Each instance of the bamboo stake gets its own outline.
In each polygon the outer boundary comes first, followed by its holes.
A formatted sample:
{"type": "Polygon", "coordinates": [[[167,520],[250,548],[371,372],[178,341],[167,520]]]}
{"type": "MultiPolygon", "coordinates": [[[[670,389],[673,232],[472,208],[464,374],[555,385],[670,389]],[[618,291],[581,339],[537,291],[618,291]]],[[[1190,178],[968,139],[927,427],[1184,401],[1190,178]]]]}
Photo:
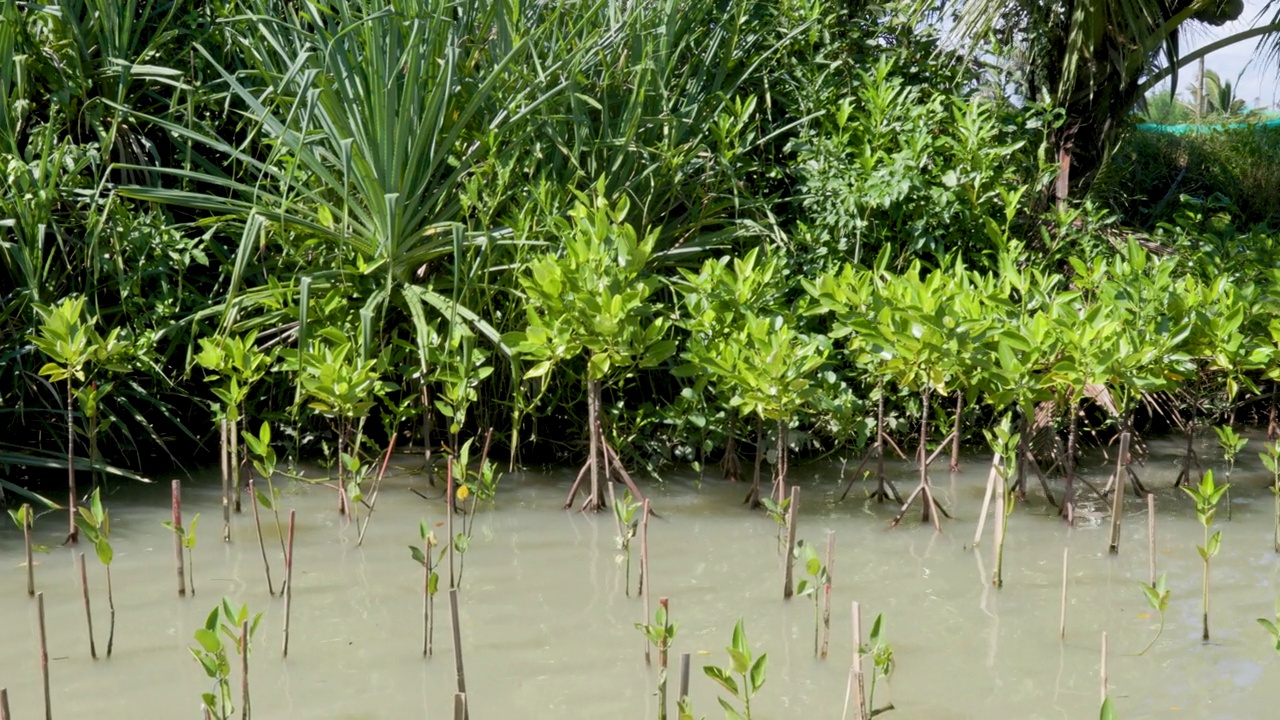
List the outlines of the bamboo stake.
{"type": "MultiPolygon", "coordinates": [[[[447,460],[446,500],[448,521],[447,526],[448,536],[447,540],[449,567],[449,587],[452,591],[456,586],[455,582],[454,522],[454,497],[455,491],[454,484],[453,459],[450,455],[447,460]]],[[[465,689],[460,688],[459,692],[465,692],[465,689]]]]}
{"type": "Polygon", "coordinates": [[[1003,549],[1006,525],[1006,507],[1008,487],[1008,481],[1002,475],[995,509],[996,515],[995,522],[995,539],[993,548],[993,586],[1001,589],[1003,582],[1002,572],[1003,556],[1003,549]]]}
{"type": "Polygon", "coordinates": [[[239,646],[241,661],[241,681],[242,709],[241,720],[250,720],[250,701],[248,667],[249,633],[249,620],[242,621],[239,646]]]}
{"type": "Polygon", "coordinates": [[[230,436],[231,468],[234,492],[232,499],[234,512],[238,514],[242,512],[242,504],[241,500],[242,490],[241,465],[241,456],[239,446],[239,421],[236,419],[231,421],[229,432],[230,436]]]}
{"type": "Polygon", "coordinates": [[[24,504],[23,509],[23,515],[24,521],[23,525],[27,579],[27,592],[30,597],[35,595],[32,542],[31,539],[31,533],[33,526],[33,510],[32,506],[28,504],[24,504]]]}
{"type": "Polygon", "coordinates": [[[682,653],[680,657],[680,676],[678,702],[682,704],[686,701],[689,693],[691,658],[690,653],[682,653]]]}
{"type": "Polygon", "coordinates": [[[287,657],[288,653],[291,610],[292,584],[292,574],[294,546],[294,537],[296,514],[296,510],[290,510],[288,529],[287,550],[285,558],[285,567],[286,577],[283,590],[285,601],[285,609],[283,625],[283,637],[282,656],[287,657]]]}
{"type": "MultiPolygon", "coordinates": [[[[458,693],[465,695],[466,691],[466,685],[462,651],[458,604],[458,588],[450,588],[449,592],[456,676],[458,693]]],[[[469,709],[464,706],[463,720],[469,720],[469,709]]]]}
{"type": "MultiPolygon", "coordinates": [[[[658,646],[659,664],[658,686],[659,720],[667,720],[667,679],[668,657],[668,640],[665,636],[658,646]]],[[[658,602],[664,613],[664,623],[670,624],[669,597],[660,597],[658,602]]]]}
{"type": "Polygon", "coordinates": [[[1103,631],[1101,637],[1101,654],[1100,677],[1101,702],[1105,702],[1107,698],[1108,692],[1107,649],[1107,633],[1103,631]]]}
{"type": "Polygon", "coordinates": [[[1156,571],[1155,550],[1156,546],[1155,537],[1155,497],[1153,493],[1147,493],[1148,519],[1148,541],[1149,563],[1149,583],[1153,589],[1156,585],[1156,571]]]}
{"type": "Polygon", "coordinates": [[[1065,633],[1067,609],[1068,561],[1069,563],[1069,548],[1064,547],[1063,558],[1063,565],[1061,589],[1060,628],[1060,640],[1065,640],[1065,633]]]}
{"type": "Polygon", "coordinates": [[[248,479],[248,489],[250,497],[253,516],[262,559],[270,596],[274,597],[274,587],[271,576],[271,571],[269,562],[265,548],[265,542],[262,534],[255,482],[251,474],[248,479]]]}
{"type": "Polygon", "coordinates": [[[424,564],[423,587],[423,656],[428,657],[432,654],[431,631],[432,620],[430,612],[431,606],[430,583],[432,556],[432,550],[430,536],[423,539],[424,564]]]}
{"type": "Polygon", "coordinates": [[[230,460],[228,454],[228,447],[229,443],[227,421],[224,416],[220,423],[221,443],[221,473],[222,487],[223,533],[224,542],[230,542],[231,538],[230,523],[230,460]]]}
{"type": "Polygon", "coordinates": [[[186,594],[186,575],[184,567],[183,554],[181,507],[181,482],[178,478],[171,481],[172,515],[172,525],[174,529],[174,549],[178,583],[178,595],[183,598],[186,594]]]}
{"type": "Polygon", "coordinates": [[[91,610],[89,591],[87,585],[87,575],[84,552],[81,552],[77,554],[77,561],[81,582],[83,601],[87,621],[89,637],[89,642],[91,653],[91,657],[96,660],[97,656],[92,623],[91,610]]]}
{"type": "Polygon", "coordinates": [[[784,589],[784,599],[790,599],[794,592],[793,582],[794,554],[796,539],[796,516],[798,508],[800,489],[794,485],[791,489],[787,523],[787,552],[785,560],[784,589]]]}
{"type": "Polygon", "coordinates": [[[367,529],[372,517],[376,505],[381,483],[386,472],[391,455],[399,435],[393,434],[386,451],[378,474],[374,482],[370,495],[369,505],[364,522],[361,526],[358,534],[357,547],[361,546],[367,529]]]}
{"type": "Polygon", "coordinates": [[[977,545],[981,542],[981,538],[983,533],[999,469],[1000,460],[999,455],[993,455],[991,466],[987,482],[986,489],[977,527],[974,537],[973,545],[977,545]]]}
{"type": "Polygon", "coordinates": [[[1122,432],[1114,480],[1111,514],[1111,525],[1109,543],[1109,553],[1118,554],[1119,549],[1123,494],[1125,482],[1125,468],[1127,464],[1126,459],[1128,454],[1130,442],[1130,434],[1128,429],[1122,432]]]}
{"type": "Polygon", "coordinates": [[[0,688],[0,720],[11,720],[7,691],[5,688],[0,688]]]}
{"type": "Polygon", "coordinates": [[[51,698],[49,670],[49,659],[47,647],[46,618],[43,592],[36,594],[39,635],[40,662],[46,720],[52,720],[51,698]]]}
{"type": "MultiPolygon", "coordinates": [[[[650,584],[648,578],[649,569],[648,556],[648,534],[649,500],[645,499],[643,503],[640,527],[641,560],[640,575],[640,590],[643,600],[643,608],[644,616],[641,621],[646,624],[650,621],[650,611],[649,588],[650,584]]],[[[651,665],[652,661],[651,656],[650,644],[646,638],[644,646],[644,653],[646,665],[651,665]]]]}
{"type": "Polygon", "coordinates": [[[831,600],[832,580],[832,569],[834,560],[835,542],[835,531],[829,531],[827,537],[826,560],[826,581],[824,585],[824,594],[822,614],[822,638],[819,656],[824,659],[828,656],[830,635],[831,600]]]}
{"type": "Polygon", "coordinates": [[[464,720],[468,717],[467,708],[466,693],[457,692],[454,696],[454,720],[464,720]]]}
{"type": "Polygon", "coordinates": [[[863,669],[862,637],[860,604],[856,601],[852,601],[852,628],[854,649],[845,701],[845,710],[847,711],[851,696],[854,702],[854,720],[867,720],[867,715],[863,669]]]}

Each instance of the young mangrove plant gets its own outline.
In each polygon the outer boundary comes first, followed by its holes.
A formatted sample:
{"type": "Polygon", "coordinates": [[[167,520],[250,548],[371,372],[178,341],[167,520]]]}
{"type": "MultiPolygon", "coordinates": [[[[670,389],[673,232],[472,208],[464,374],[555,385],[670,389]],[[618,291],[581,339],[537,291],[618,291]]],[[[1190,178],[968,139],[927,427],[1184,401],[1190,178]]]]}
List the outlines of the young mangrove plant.
{"type": "Polygon", "coordinates": [[[423,656],[433,655],[434,598],[439,589],[439,574],[437,570],[443,551],[433,557],[434,549],[439,543],[424,518],[419,526],[421,545],[409,545],[411,556],[424,570],[423,579],[423,656]]]}
{"type": "Polygon", "coordinates": [[[272,362],[272,355],[259,351],[256,345],[257,331],[251,331],[243,337],[200,338],[199,342],[201,350],[195,357],[196,362],[208,372],[207,381],[214,384],[212,391],[216,399],[212,409],[216,421],[226,423],[227,432],[222,438],[220,450],[227,462],[224,480],[224,539],[229,539],[229,512],[241,512],[241,468],[244,462],[240,448],[240,423],[246,420],[244,413],[252,388],[264,377],[272,362]]]}
{"type": "Polygon", "coordinates": [[[730,698],[719,697],[718,700],[725,712],[727,720],[752,720],[751,701],[766,682],[767,653],[754,659],[743,628],[743,622],[740,618],[735,625],[730,646],[726,648],[731,663],[725,668],[709,665],[703,668],[705,674],[730,693],[730,698]]]}
{"type": "Polygon", "coordinates": [[[1154,586],[1144,583],[1138,583],[1148,604],[1154,612],[1158,613],[1159,619],[1159,624],[1156,634],[1138,655],[1144,655],[1154,644],[1162,633],[1165,622],[1165,616],[1168,606],[1170,595],[1170,591],[1167,586],[1165,573],[1161,573],[1154,586]]]}
{"type": "Polygon", "coordinates": [[[788,495],[779,502],[776,498],[760,498],[759,503],[765,510],[768,516],[774,521],[777,526],[776,544],[779,555],[783,553],[784,534],[787,524],[791,499],[788,495]]]}
{"type": "Polygon", "coordinates": [[[112,588],[111,569],[113,558],[113,549],[110,543],[110,521],[109,512],[103,507],[100,496],[100,489],[96,488],[90,497],[89,507],[79,506],[77,524],[80,530],[94,546],[96,555],[105,569],[109,609],[109,635],[106,655],[110,657],[113,649],[115,622],[115,612],[112,588]]]}
{"type": "Polygon", "coordinates": [[[647,268],[659,235],[657,230],[641,234],[626,220],[630,203],[625,196],[610,203],[602,177],[591,196],[579,193],[578,201],[566,218],[554,217],[553,224],[565,253],[561,257],[549,253],[531,260],[518,280],[528,297],[527,330],[508,336],[506,343],[534,363],[523,377],[545,388],[553,366],[585,354],[588,454],[564,505],[571,508],[584,481],[588,483],[584,511],[606,508],[606,481],[623,481],[637,499],[644,500],[605,433],[603,399],[605,387],[632,374],[636,368],[654,368],[675,353],[677,343],[665,338],[669,323],[651,299],[662,283],[647,268]]]}
{"type": "Polygon", "coordinates": [[[996,510],[996,538],[993,551],[995,556],[992,583],[997,588],[1002,587],[1004,550],[1009,518],[1013,510],[1017,495],[1015,487],[1010,484],[1010,479],[1016,476],[1019,463],[1020,434],[1012,431],[1013,423],[1010,415],[1006,415],[995,429],[983,431],[994,454],[993,465],[995,479],[999,480],[999,500],[996,510]]]}
{"type": "Polygon", "coordinates": [[[185,528],[181,526],[175,526],[172,521],[162,521],[162,525],[176,534],[179,538],[182,546],[185,550],[187,559],[186,565],[187,579],[190,594],[193,598],[196,594],[194,583],[193,551],[197,542],[196,531],[200,515],[198,512],[190,521],[185,528]]]}
{"type": "Polygon", "coordinates": [[[1195,500],[1197,518],[1203,528],[1204,536],[1204,545],[1196,547],[1203,561],[1202,604],[1202,641],[1208,641],[1210,637],[1209,626],[1210,591],[1210,561],[1219,551],[1222,531],[1216,531],[1210,534],[1210,530],[1216,511],[1217,504],[1229,486],[1215,484],[1212,470],[1207,470],[1198,486],[1182,488],[1195,500]]]}
{"type": "Polygon", "coordinates": [[[1264,444],[1264,452],[1258,454],[1266,469],[1273,475],[1270,489],[1274,499],[1274,520],[1273,543],[1275,552],[1280,553],[1280,438],[1270,443],[1264,444]]]}
{"type": "MultiPolygon", "coordinates": [[[[36,346],[50,361],[40,368],[39,374],[48,377],[51,383],[65,382],[65,403],[67,439],[66,451],[68,478],[68,541],[74,543],[78,541],[77,510],[78,494],[76,488],[75,465],[75,406],[77,393],[82,392],[90,364],[95,363],[107,365],[120,347],[118,340],[119,329],[113,329],[105,339],[94,331],[95,319],[83,319],[85,298],[65,298],[53,307],[36,307],[42,319],[38,331],[31,339],[36,346]]],[[[105,387],[92,398],[95,414],[105,387]]]]}
{"type": "Polygon", "coordinates": [[[1275,620],[1264,618],[1258,618],[1257,621],[1267,632],[1270,635],[1275,651],[1280,654],[1280,601],[1276,601],[1275,620]]]}
{"type": "Polygon", "coordinates": [[[821,617],[820,594],[829,582],[828,568],[823,564],[815,547],[806,541],[802,540],[797,543],[795,550],[796,557],[801,563],[808,577],[802,578],[797,582],[796,595],[800,597],[811,597],[814,608],[814,648],[815,656],[819,655],[821,635],[821,617]]]}
{"type": "Polygon", "coordinates": [[[861,652],[871,658],[873,662],[873,669],[867,695],[867,706],[871,717],[895,708],[891,702],[880,708],[876,708],[874,698],[875,689],[878,680],[884,680],[887,684],[895,668],[895,660],[892,646],[883,640],[883,614],[878,614],[873,624],[867,643],[861,648],[861,652]]]}
{"type": "Polygon", "coordinates": [[[617,539],[619,550],[618,562],[624,564],[624,594],[629,597],[631,560],[630,546],[637,533],[639,525],[639,519],[635,514],[643,508],[642,503],[634,501],[629,491],[625,491],[622,498],[615,498],[613,502],[613,509],[619,532],[617,539]]]}
{"type": "Polygon", "coordinates": [[[1230,482],[1236,459],[1249,440],[1240,436],[1230,425],[1215,428],[1225,464],[1225,474],[1224,483],[1227,490],[1225,499],[1228,519],[1230,521],[1232,514],[1230,488],[1230,482]]]}
{"type": "Polygon", "coordinates": [[[208,616],[203,627],[195,631],[194,636],[197,646],[188,648],[213,683],[213,690],[202,694],[201,699],[203,708],[212,720],[231,720],[235,713],[231,675],[230,653],[237,653],[241,659],[241,719],[246,720],[250,717],[247,668],[247,658],[250,642],[263,616],[261,612],[250,616],[247,606],[243,605],[237,610],[225,598],[208,616]],[[229,654],[228,645],[232,648],[229,654]]]}
{"type": "Polygon", "coordinates": [[[49,549],[45,546],[32,544],[31,536],[34,526],[35,513],[33,507],[29,504],[24,504],[17,509],[8,510],[10,517],[23,533],[24,537],[25,563],[27,579],[27,592],[29,596],[35,597],[34,568],[33,552],[47,553],[49,549]]]}
{"type": "Polygon", "coordinates": [[[668,652],[676,636],[679,624],[670,622],[668,601],[665,597],[659,599],[659,606],[654,615],[654,621],[650,624],[636,623],[635,627],[643,634],[651,645],[657,650],[659,658],[659,669],[657,683],[657,692],[659,707],[659,720],[666,720],[667,712],[668,652]]]}
{"type": "Polygon", "coordinates": [[[496,489],[502,475],[497,468],[497,464],[489,460],[488,455],[491,432],[486,434],[478,469],[473,471],[469,469],[473,438],[463,443],[455,460],[447,465],[453,474],[454,500],[455,507],[460,504],[463,508],[463,529],[452,538],[453,545],[458,557],[458,571],[454,584],[460,586],[465,569],[465,556],[473,536],[474,521],[479,503],[491,501],[496,497],[496,489]]]}

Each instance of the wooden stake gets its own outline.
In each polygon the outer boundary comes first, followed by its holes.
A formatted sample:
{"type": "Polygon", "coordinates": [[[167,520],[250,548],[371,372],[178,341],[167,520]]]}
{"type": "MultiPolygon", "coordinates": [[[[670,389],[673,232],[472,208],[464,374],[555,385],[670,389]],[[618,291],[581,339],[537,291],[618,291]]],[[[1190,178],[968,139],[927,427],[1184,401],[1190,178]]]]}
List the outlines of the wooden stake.
{"type": "Polygon", "coordinates": [[[832,575],[832,569],[834,560],[835,542],[835,531],[829,531],[827,539],[826,560],[826,582],[823,589],[824,593],[822,616],[822,638],[819,656],[823,659],[827,657],[829,648],[830,630],[832,575]]]}
{"type": "Polygon", "coordinates": [[[1119,548],[1123,493],[1126,480],[1125,470],[1127,463],[1126,459],[1128,454],[1130,442],[1130,434],[1127,428],[1122,432],[1113,485],[1113,492],[1111,514],[1111,523],[1109,543],[1109,553],[1118,554],[1119,548]]]}
{"type": "Polygon", "coordinates": [[[87,621],[91,654],[92,659],[97,659],[92,622],[90,599],[87,583],[87,574],[85,560],[85,554],[82,552],[77,554],[77,561],[81,582],[83,601],[87,621]]]}
{"type": "Polygon", "coordinates": [[[183,530],[181,510],[181,483],[180,479],[173,479],[171,483],[172,524],[174,531],[174,549],[178,583],[178,595],[183,598],[186,594],[186,576],[183,557],[183,530]]]}
{"type": "Polygon", "coordinates": [[[1063,564],[1061,588],[1060,631],[1060,639],[1065,640],[1065,633],[1067,610],[1067,596],[1068,574],[1069,548],[1064,547],[1063,558],[1063,564]]]}
{"type": "Polygon", "coordinates": [[[684,703],[688,697],[690,681],[691,657],[690,653],[682,653],[680,657],[680,676],[678,702],[684,703]]]}
{"type": "Polygon", "coordinates": [[[454,696],[454,720],[465,720],[468,716],[467,707],[466,694],[458,691],[454,696]]]}
{"type": "Polygon", "coordinates": [[[1149,563],[1149,583],[1153,589],[1156,585],[1156,570],[1155,551],[1156,547],[1155,536],[1155,497],[1153,493],[1147,493],[1148,519],[1148,541],[1149,563]]]}
{"type": "Polygon", "coordinates": [[[33,510],[32,506],[28,504],[23,504],[23,511],[24,523],[23,525],[27,579],[27,592],[30,597],[35,595],[33,560],[31,534],[33,526],[33,510]]]}
{"type": "Polygon", "coordinates": [[[791,489],[787,523],[787,548],[785,560],[784,587],[783,599],[790,599],[794,593],[793,580],[794,558],[794,552],[796,540],[796,516],[798,508],[800,489],[794,485],[791,489]]]}
{"type": "Polygon", "coordinates": [[[1101,656],[1100,675],[1101,703],[1106,701],[1108,693],[1107,652],[1107,634],[1104,630],[1101,635],[1101,656]]]}
{"type": "Polygon", "coordinates": [[[0,720],[11,720],[7,691],[5,688],[0,688],[0,720]]]}
{"type": "Polygon", "coordinates": [[[222,505],[224,525],[223,530],[223,536],[224,542],[230,542],[231,538],[230,523],[230,459],[228,453],[228,446],[229,442],[227,421],[224,416],[220,423],[221,441],[221,468],[222,490],[222,505]]]}
{"type": "MultiPolygon", "coordinates": [[[[455,506],[454,501],[455,490],[453,468],[453,458],[449,455],[447,462],[446,500],[447,510],[447,530],[448,536],[446,540],[448,549],[449,571],[450,575],[449,586],[451,590],[456,587],[455,578],[454,526],[453,519],[455,506]]],[[[458,692],[466,692],[461,687],[458,692]]]]}
{"type": "MultiPolygon", "coordinates": [[[[450,588],[449,592],[456,676],[457,684],[457,693],[466,695],[466,685],[462,651],[458,604],[458,588],[450,588]]],[[[469,720],[469,709],[464,706],[463,720],[469,720]]]]}
{"type": "MultiPolygon", "coordinates": [[[[651,618],[650,611],[649,589],[650,585],[648,577],[649,570],[648,553],[648,534],[649,500],[643,500],[642,515],[640,526],[641,561],[640,574],[640,592],[642,596],[644,617],[642,619],[642,624],[648,624],[651,618]]],[[[644,653],[646,665],[651,665],[652,661],[651,656],[650,644],[646,638],[644,646],[644,653]]]]}
{"type": "MultiPolygon", "coordinates": [[[[387,469],[391,455],[399,434],[393,434],[387,448],[378,474],[375,480],[370,494],[368,510],[364,522],[360,527],[358,536],[357,547],[361,546],[370,521],[375,508],[380,486],[387,469]]],[[[484,463],[482,458],[481,466],[483,470],[484,463]]],[[[486,437],[486,452],[488,439],[486,437]]]]}
{"type": "Polygon", "coordinates": [[[51,698],[49,670],[49,659],[47,647],[46,618],[43,592],[36,594],[39,635],[40,661],[45,711],[46,720],[52,720],[51,698]]]}
{"type": "Polygon", "coordinates": [[[262,534],[255,482],[251,474],[248,479],[248,489],[250,497],[252,512],[258,541],[259,545],[270,596],[274,597],[274,586],[272,581],[269,561],[265,549],[265,542],[262,534]]]}
{"type": "Polygon", "coordinates": [[[242,498],[241,456],[239,446],[239,420],[231,420],[229,433],[230,439],[231,466],[233,491],[232,502],[234,512],[238,514],[242,512],[242,498]]]}
{"type": "Polygon", "coordinates": [[[432,654],[430,605],[431,607],[430,581],[433,551],[430,542],[430,536],[423,539],[424,564],[423,587],[423,656],[428,657],[432,654]]]}
{"type": "Polygon", "coordinates": [[[980,544],[985,525],[999,470],[1000,459],[998,454],[993,455],[984,497],[978,523],[973,542],[974,546],[980,544]]]}
{"type": "Polygon", "coordinates": [[[241,662],[242,683],[241,681],[242,706],[241,720],[250,720],[250,705],[248,663],[249,637],[250,628],[248,620],[244,620],[241,626],[241,634],[239,646],[241,662]]]}
{"type": "Polygon", "coordinates": [[[998,494],[995,509],[996,516],[994,520],[995,526],[995,539],[993,549],[993,586],[1001,589],[1003,582],[1002,572],[1003,556],[1003,548],[1006,525],[1006,503],[1008,499],[1007,495],[1009,486],[1007,480],[1002,475],[999,486],[996,490],[998,494]]]}
{"type": "Polygon", "coordinates": [[[852,627],[854,651],[852,664],[850,669],[849,682],[846,692],[845,707],[846,712],[851,696],[854,704],[854,720],[867,720],[867,714],[863,668],[862,637],[860,604],[856,601],[852,601],[852,627]]]}
{"type": "MultiPolygon", "coordinates": [[[[667,720],[667,680],[668,654],[668,641],[665,637],[659,644],[658,649],[659,659],[658,692],[658,700],[659,704],[658,715],[659,720],[667,720]]],[[[669,601],[668,597],[659,597],[659,605],[664,611],[664,623],[670,625],[669,601]]]]}
{"type": "Polygon", "coordinates": [[[288,527],[287,550],[285,558],[285,565],[286,577],[283,590],[285,601],[285,609],[283,625],[283,637],[282,656],[287,657],[288,653],[291,610],[292,584],[292,575],[296,510],[290,510],[288,527]]]}

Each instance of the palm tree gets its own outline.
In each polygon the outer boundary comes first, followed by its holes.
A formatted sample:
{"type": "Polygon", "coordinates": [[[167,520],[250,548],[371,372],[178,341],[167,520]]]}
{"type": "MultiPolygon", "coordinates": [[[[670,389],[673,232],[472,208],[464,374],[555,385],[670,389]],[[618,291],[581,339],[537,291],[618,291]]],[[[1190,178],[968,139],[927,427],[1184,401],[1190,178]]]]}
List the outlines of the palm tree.
{"type": "Polygon", "coordinates": [[[1006,47],[1014,47],[1022,65],[1023,97],[1048,101],[1064,112],[1063,122],[1050,133],[1049,141],[1061,168],[1052,193],[1061,202],[1074,190],[1086,190],[1116,145],[1128,116],[1147,90],[1212,51],[1247,40],[1258,39],[1258,47],[1273,59],[1280,58],[1280,0],[1267,0],[1256,17],[1254,26],[1190,53],[1182,53],[1182,31],[1193,23],[1220,25],[1239,18],[1244,10],[1243,0],[963,0],[957,30],[973,42],[994,36],[1006,47]]]}

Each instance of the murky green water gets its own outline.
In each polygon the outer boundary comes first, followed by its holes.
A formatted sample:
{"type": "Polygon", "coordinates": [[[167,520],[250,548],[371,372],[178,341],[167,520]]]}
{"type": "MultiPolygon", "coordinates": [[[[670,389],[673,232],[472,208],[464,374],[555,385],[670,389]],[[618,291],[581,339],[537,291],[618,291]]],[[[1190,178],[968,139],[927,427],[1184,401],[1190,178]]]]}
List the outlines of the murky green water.
{"type": "MultiPolygon", "coordinates": [[[[1236,475],[1232,521],[1220,520],[1224,547],[1213,568],[1213,642],[1200,642],[1200,531],[1189,502],[1171,487],[1179,441],[1157,442],[1142,477],[1158,489],[1158,568],[1168,573],[1172,602],[1163,636],[1144,657],[1135,656],[1157,629],[1137,584],[1147,578],[1146,503],[1128,498],[1120,557],[1108,557],[1101,503],[1072,531],[1051,517],[1037,491],[1011,520],[1004,589],[990,588],[991,551],[970,548],[985,479],[985,460],[973,457],[958,475],[936,474],[939,495],[957,517],[938,535],[912,517],[898,529],[886,528],[893,509],[852,500],[837,505],[836,469],[806,466],[793,473],[803,488],[799,536],[821,544],[830,529],[837,535],[831,658],[812,658],[812,607],[805,598],[784,602],[775,524],[739,505],[745,487],[677,473],[652,494],[661,518],[651,522],[652,593],[668,596],[680,630],[672,653],[694,652],[694,664],[723,663],[733,622],[743,616],[753,650],[769,653],[768,680],[753,708],[759,720],[841,718],[851,651],[849,604],[861,601],[867,626],[881,612],[898,664],[889,689],[876,692],[896,705],[891,718],[1097,718],[1100,633],[1109,632],[1111,691],[1121,718],[1268,718],[1280,707],[1280,660],[1254,618],[1273,615],[1280,558],[1271,549],[1272,505],[1254,442],[1236,475]],[[1063,543],[1072,553],[1067,640],[1058,641],[1059,588],[1063,543]]],[[[113,572],[119,620],[114,658],[90,660],[72,552],[64,547],[38,557],[37,582],[47,601],[55,718],[199,718],[199,695],[210,686],[188,650],[195,629],[223,595],[266,613],[250,659],[254,716],[267,719],[451,717],[454,676],[445,596],[440,596],[435,658],[420,657],[421,570],[408,556],[421,518],[440,523],[444,509],[407,491],[415,479],[405,472],[388,480],[363,547],[355,546],[356,530],[337,515],[332,490],[294,485],[283,502],[298,511],[292,641],[288,661],[280,659],[282,600],[268,596],[250,513],[235,517],[233,544],[221,543],[216,488],[209,475],[185,489],[185,514],[202,513],[195,563],[197,597],[177,598],[165,485],[109,496],[116,556],[113,572]]],[[[481,512],[463,578],[462,627],[472,718],[654,718],[653,672],[643,665],[640,600],[624,596],[612,517],[560,512],[570,472],[507,476],[495,507],[481,512]]],[[[8,687],[15,720],[42,717],[34,602],[26,597],[20,533],[0,530],[0,687],[8,687]]],[[[691,692],[699,715],[720,718],[715,685],[698,672],[691,692]]],[[[100,651],[105,644],[106,612],[102,569],[89,559],[100,651]]],[[[40,518],[38,540],[54,545],[65,522],[60,514],[40,518]]],[[[284,574],[273,525],[267,520],[268,546],[277,585],[284,574]]],[[[892,468],[909,488],[910,467],[892,468]]]]}

